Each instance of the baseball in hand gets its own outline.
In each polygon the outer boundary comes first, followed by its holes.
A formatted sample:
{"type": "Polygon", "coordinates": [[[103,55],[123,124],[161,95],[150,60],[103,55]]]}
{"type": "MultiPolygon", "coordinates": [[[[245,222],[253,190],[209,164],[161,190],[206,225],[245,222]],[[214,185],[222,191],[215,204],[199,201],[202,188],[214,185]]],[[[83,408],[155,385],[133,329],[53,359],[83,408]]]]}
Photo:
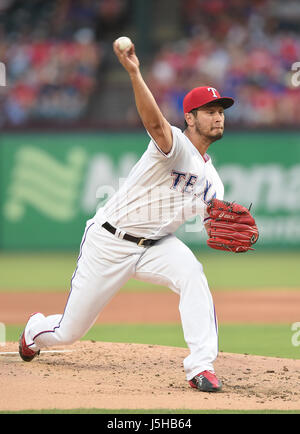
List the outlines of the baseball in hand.
{"type": "Polygon", "coordinates": [[[116,41],[119,48],[122,51],[129,49],[132,45],[132,41],[128,37],[124,36],[123,37],[119,37],[116,41]]]}

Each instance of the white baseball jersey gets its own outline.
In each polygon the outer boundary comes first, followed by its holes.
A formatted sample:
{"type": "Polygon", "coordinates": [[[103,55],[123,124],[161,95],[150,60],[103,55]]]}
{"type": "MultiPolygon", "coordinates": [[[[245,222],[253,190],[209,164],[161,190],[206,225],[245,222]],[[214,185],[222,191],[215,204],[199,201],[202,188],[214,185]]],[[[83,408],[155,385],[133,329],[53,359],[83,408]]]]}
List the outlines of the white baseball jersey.
{"type": "Polygon", "coordinates": [[[174,232],[187,220],[199,215],[203,221],[207,218],[206,211],[207,202],[214,197],[223,200],[224,192],[224,187],[212,163],[211,159],[207,154],[203,157],[185,134],[179,128],[172,126],[173,142],[171,151],[165,155],[152,138],[147,149],[130,173],[124,184],[113,197],[109,199],[105,206],[99,209],[96,215],[96,220],[101,224],[106,221],[121,230],[136,236],[158,239],[174,232]]]}
{"type": "Polygon", "coordinates": [[[191,380],[195,375],[205,370],[213,370],[213,364],[218,352],[218,342],[217,323],[213,301],[202,266],[190,249],[172,233],[186,220],[198,214],[205,220],[206,202],[213,197],[223,198],[223,186],[208,156],[203,157],[184,134],[177,127],[172,127],[173,143],[170,153],[166,156],[152,139],[146,151],[131,171],[125,183],[115,195],[97,212],[95,217],[87,222],[85,231],[83,235],[77,265],[71,280],[71,290],[63,314],[45,316],[41,314],[33,315],[25,327],[25,341],[34,352],[46,347],[69,344],[81,338],[93,325],[101,311],[123,285],[131,278],[167,286],[180,296],[179,305],[180,316],[185,340],[190,349],[190,354],[183,360],[187,380],[191,380]],[[145,248],[122,238],[122,230],[136,236],[162,239],[152,246],[145,248]],[[105,220],[119,229],[114,236],[101,226],[105,220]]]}

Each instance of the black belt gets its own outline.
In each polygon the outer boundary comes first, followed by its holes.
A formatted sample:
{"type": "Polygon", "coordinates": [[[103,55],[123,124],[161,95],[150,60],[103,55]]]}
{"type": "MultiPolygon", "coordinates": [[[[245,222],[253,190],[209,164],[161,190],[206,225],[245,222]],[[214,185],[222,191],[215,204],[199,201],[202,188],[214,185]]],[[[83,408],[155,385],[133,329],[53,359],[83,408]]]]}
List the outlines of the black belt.
{"type": "MultiPolygon", "coordinates": [[[[123,237],[122,238],[128,241],[130,241],[136,243],[138,246],[147,247],[154,245],[158,240],[157,240],[142,238],[135,237],[126,233],[125,233],[123,237]]],[[[117,230],[116,228],[111,225],[107,222],[106,222],[101,226],[103,227],[108,231],[113,234],[115,234],[117,230]]]]}

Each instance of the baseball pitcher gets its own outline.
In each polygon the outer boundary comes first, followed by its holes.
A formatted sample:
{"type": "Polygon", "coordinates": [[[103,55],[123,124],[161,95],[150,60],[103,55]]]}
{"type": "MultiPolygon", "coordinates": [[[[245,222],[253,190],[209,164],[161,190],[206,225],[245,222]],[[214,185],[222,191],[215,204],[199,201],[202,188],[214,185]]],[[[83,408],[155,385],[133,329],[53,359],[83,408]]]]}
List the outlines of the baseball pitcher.
{"type": "Polygon", "coordinates": [[[221,382],[216,376],[213,365],[218,353],[218,338],[217,321],[212,296],[202,266],[190,249],[173,234],[189,218],[199,216],[208,233],[208,245],[213,248],[236,252],[247,251],[257,239],[258,232],[249,210],[237,204],[231,204],[223,201],[224,187],[206,151],[212,143],[222,138],[224,129],[224,111],[234,103],[232,98],[222,97],[215,88],[208,86],[194,88],[184,98],[183,107],[185,123],[184,131],[170,125],[163,115],[141,74],[134,44],[122,51],[115,41],[113,48],[116,55],[129,76],[134,94],[137,110],[150,139],[147,149],[129,174],[127,179],[119,190],[86,224],[76,268],[72,277],[70,293],[63,313],[45,317],[42,313],[32,314],[19,340],[19,353],[23,360],[30,361],[45,347],[70,344],[81,338],[92,326],[103,308],[129,279],[133,278],[167,286],[179,296],[179,309],[185,340],[190,351],[184,362],[186,378],[191,387],[209,393],[221,390],[221,382]]]}

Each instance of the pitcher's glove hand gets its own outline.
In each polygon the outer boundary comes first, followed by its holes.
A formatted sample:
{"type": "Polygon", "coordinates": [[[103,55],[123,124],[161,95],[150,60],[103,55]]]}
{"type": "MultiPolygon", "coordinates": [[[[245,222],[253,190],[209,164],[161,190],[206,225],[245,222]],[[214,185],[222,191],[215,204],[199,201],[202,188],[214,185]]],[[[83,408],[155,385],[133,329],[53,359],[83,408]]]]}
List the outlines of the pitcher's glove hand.
{"type": "Polygon", "coordinates": [[[241,205],[216,199],[212,199],[208,204],[207,209],[210,219],[206,225],[209,238],[207,241],[208,246],[215,249],[224,250],[236,253],[245,252],[249,250],[255,250],[251,247],[257,240],[259,235],[257,227],[254,219],[250,213],[250,208],[248,209],[241,205]]]}

